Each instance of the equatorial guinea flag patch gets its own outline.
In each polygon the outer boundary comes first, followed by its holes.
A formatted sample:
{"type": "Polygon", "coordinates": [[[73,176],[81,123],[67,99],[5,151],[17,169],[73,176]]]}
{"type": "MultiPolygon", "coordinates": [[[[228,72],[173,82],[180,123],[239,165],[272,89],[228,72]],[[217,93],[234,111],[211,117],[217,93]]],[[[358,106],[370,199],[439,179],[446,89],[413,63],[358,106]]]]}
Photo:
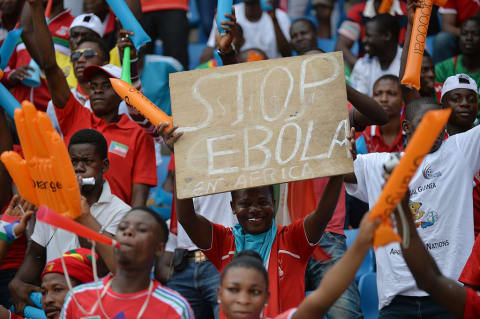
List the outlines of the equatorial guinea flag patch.
{"type": "Polygon", "coordinates": [[[112,141],[109,148],[109,152],[120,156],[122,157],[126,157],[129,148],[125,145],[114,141],[112,141]]]}

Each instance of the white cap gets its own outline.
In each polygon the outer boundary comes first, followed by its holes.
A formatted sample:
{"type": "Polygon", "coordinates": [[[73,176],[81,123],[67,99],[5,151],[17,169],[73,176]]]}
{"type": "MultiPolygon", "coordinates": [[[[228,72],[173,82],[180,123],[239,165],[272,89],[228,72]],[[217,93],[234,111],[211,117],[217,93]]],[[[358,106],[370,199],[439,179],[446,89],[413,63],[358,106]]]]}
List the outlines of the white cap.
{"type": "Polygon", "coordinates": [[[441,99],[442,101],[444,95],[449,92],[456,89],[462,89],[460,88],[472,90],[477,94],[478,94],[478,88],[477,84],[474,79],[473,79],[469,76],[466,74],[457,74],[447,78],[443,85],[441,93],[441,99]]]}
{"type": "Polygon", "coordinates": [[[70,26],[70,30],[75,27],[84,27],[93,31],[99,35],[101,37],[103,37],[104,31],[104,27],[99,17],[98,18],[95,14],[89,13],[87,14],[82,14],[76,17],[73,21],[70,26]]]}
{"type": "Polygon", "coordinates": [[[112,64],[107,64],[102,66],[94,65],[89,66],[84,70],[83,75],[84,73],[84,78],[88,81],[96,74],[99,72],[102,72],[106,74],[111,78],[121,78],[122,69],[119,67],[112,64]]]}

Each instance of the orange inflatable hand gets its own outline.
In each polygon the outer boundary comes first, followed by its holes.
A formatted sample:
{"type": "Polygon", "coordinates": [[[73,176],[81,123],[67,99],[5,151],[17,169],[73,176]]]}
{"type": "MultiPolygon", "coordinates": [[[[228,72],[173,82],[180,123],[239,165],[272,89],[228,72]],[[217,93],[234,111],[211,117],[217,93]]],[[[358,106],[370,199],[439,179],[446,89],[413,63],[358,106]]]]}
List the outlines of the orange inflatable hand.
{"type": "Polygon", "coordinates": [[[112,86],[118,95],[130,106],[134,107],[138,111],[153,124],[157,126],[162,123],[170,123],[166,130],[170,129],[173,125],[172,118],[165,113],[146,97],[140,92],[136,89],[130,84],[120,79],[114,78],[109,78],[112,86]]]}
{"type": "Polygon", "coordinates": [[[25,159],[22,159],[16,152],[4,152],[1,156],[2,161],[17,185],[20,195],[37,206],[44,205],[69,218],[75,219],[81,215],[80,196],[80,190],[68,152],[58,133],[54,130],[48,117],[44,112],[37,111],[31,103],[24,101],[21,109],[15,109],[15,122],[25,159]]]}
{"type": "Polygon", "coordinates": [[[443,6],[447,0],[420,0],[421,4],[421,7],[417,7],[415,11],[414,20],[410,39],[410,43],[406,65],[405,71],[401,83],[416,88],[418,91],[420,88],[420,77],[421,67],[426,41],[430,17],[432,9],[432,5],[443,6]]]}
{"type": "Polygon", "coordinates": [[[382,1],[378,10],[379,15],[380,14],[389,13],[393,4],[394,0],[382,0],[382,1]]]}
{"type": "Polygon", "coordinates": [[[451,113],[451,109],[440,110],[430,111],[425,114],[422,120],[408,144],[404,154],[400,161],[393,171],[382,191],[377,202],[371,211],[369,219],[374,220],[380,217],[383,223],[376,229],[374,236],[374,248],[402,240],[394,231],[391,222],[391,214],[404,195],[408,188],[409,183],[426,154],[428,154],[437,138],[445,126],[451,113]]]}

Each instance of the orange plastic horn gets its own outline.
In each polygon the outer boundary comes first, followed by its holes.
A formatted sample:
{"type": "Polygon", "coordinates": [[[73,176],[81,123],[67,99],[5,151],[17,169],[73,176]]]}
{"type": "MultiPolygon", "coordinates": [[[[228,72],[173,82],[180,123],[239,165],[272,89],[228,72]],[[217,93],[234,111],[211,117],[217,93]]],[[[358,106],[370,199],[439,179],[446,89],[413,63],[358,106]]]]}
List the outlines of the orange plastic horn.
{"type": "Polygon", "coordinates": [[[443,110],[436,110],[427,112],[424,116],[422,120],[408,144],[404,154],[399,163],[395,168],[392,173],[370,214],[370,220],[375,220],[380,217],[382,221],[381,225],[375,230],[374,239],[374,247],[376,248],[394,242],[398,242],[402,240],[393,230],[391,218],[391,214],[404,195],[408,188],[409,183],[426,154],[428,154],[437,138],[445,126],[451,113],[451,109],[445,109],[443,110]]]}
{"type": "Polygon", "coordinates": [[[130,106],[134,107],[138,111],[153,124],[157,126],[162,123],[167,123],[171,124],[166,128],[166,130],[170,129],[173,125],[172,118],[165,113],[146,97],[140,92],[131,85],[124,81],[120,79],[114,78],[109,78],[112,86],[118,95],[130,106]]]}
{"type": "Polygon", "coordinates": [[[421,7],[416,8],[415,13],[411,37],[410,38],[410,43],[404,76],[403,77],[401,83],[416,88],[418,91],[420,88],[420,79],[421,67],[426,41],[430,17],[432,9],[432,5],[436,5],[441,6],[445,4],[447,0],[421,0],[421,7]]]}
{"type": "Polygon", "coordinates": [[[378,11],[379,14],[389,13],[393,4],[394,0],[382,0],[381,4],[378,11]]]}

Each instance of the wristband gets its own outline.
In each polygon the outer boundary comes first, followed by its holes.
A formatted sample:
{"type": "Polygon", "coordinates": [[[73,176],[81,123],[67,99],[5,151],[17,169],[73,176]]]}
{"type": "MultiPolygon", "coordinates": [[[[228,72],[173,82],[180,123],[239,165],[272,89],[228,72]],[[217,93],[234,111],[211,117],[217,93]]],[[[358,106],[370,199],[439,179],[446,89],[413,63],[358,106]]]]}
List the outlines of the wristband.
{"type": "Polygon", "coordinates": [[[0,223],[0,238],[8,243],[12,243],[15,239],[19,237],[15,235],[14,228],[18,223],[19,225],[19,221],[15,221],[17,222],[10,223],[6,223],[4,222],[0,223]]]}
{"type": "Polygon", "coordinates": [[[105,232],[106,228],[105,224],[104,226],[103,224],[100,230],[99,229],[99,234],[103,234],[105,232]]]}

